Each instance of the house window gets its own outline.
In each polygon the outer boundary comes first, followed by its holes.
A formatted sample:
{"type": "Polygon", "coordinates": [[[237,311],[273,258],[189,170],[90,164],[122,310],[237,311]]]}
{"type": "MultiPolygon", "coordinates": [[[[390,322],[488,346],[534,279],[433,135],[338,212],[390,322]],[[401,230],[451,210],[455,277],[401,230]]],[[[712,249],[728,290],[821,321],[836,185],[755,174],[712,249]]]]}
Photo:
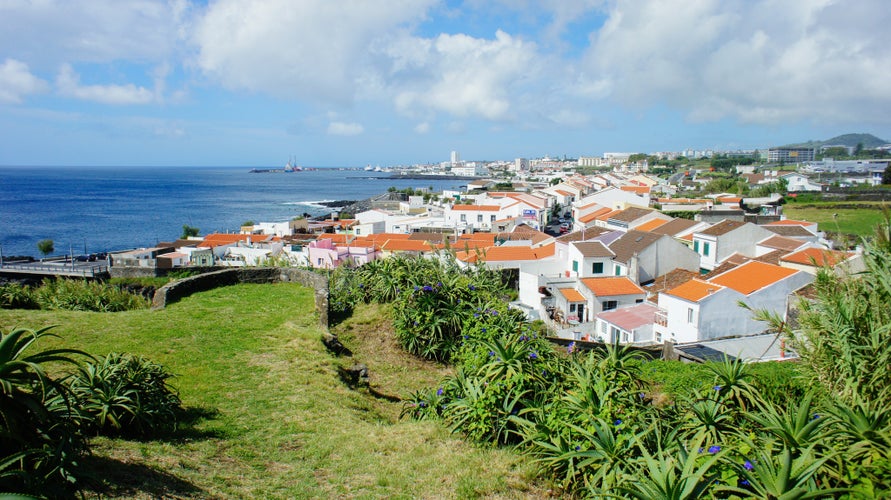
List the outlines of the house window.
{"type": "Polygon", "coordinates": [[[613,300],[609,301],[603,301],[602,304],[602,309],[603,311],[607,311],[612,310],[617,308],[617,301],[613,300]]]}
{"type": "Polygon", "coordinates": [[[466,214],[461,214],[460,217],[460,221],[462,222],[466,222],[466,214]]]}
{"type": "Polygon", "coordinates": [[[621,334],[622,340],[622,342],[625,343],[629,342],[630,337],[628,332],[624,331],[622,331],[622,336],[621,334]]]}
{"type": "Polygon", "coordinates": [[[614,272],[615,276],[621,276],[621,268],[618,264],[617,266],[616,264],[614,272]]]}
{"type": "Polygon", "coordinates": [[[694,314],[694,310],[692,308],[688,308],[687,315],[687,319],[688,323],[693,323],[694,314]]]}
{"type": "Polygon", "coordinates": [[[708,242],[704,242],[703,245],[703,255],[708,257],[710,249],[710,245],[708,242]]]}
{"type": "Polygon", "coordinates": [[[569,307],[569,312],[576,312],[576,304],[570,304],[569,307]]]}
{"type": "Polygon", "coordinates": [[[490,222],[494,222],[493,223],[496,221],[496,217],[495,215],[491,215],[490,218],[490,222]]]}
{"type": "Polygon", "coordinates": [[[635,303],[643,303],[644,299],[637,299],[636,298],[635,303]]]}
{"type": "Polygon", "coordinates": [[[699,241],[695,240],[694,239],[693,246],[693,250],[698,253],[699,253],[699,241]]]}
{"type": "Polygon", "coordinates": [[[578,261],[573,260],[572,268],[573,272],[577,272],[578,270],[578,261]]]}
{"type": "Polygon", "coordinates": [[[655,338],[656,342],[662,342],[662,334],[661,332],[657,332],[655,335],[655,338]]]}
{"type": "Polygon", "coordinates": [[[480,222],[480,224],[483,220],[483,216],[482,214],[478,214],[477,217],[477,222],[480,222]]]}
{"type": "Polygon", "coordinates": [[[355,234],[358,235],[362,234],[361,233],[361,229],[357,228],[355,230],[355,234]]]}
{"type": "Polygon", "coordinates": [[[317,261],[317,265],[323,265],[323,258],[318,258],[317,261]]]}
{"type": "Polygon", "coordinates": [[[607,326],[606,322],[602,321],[600,322],[601,328],[601,333],[606,334],[607,330],[607,326]]]}
{"type": "Polygon", "coordinates": [[[594,262],[592,268],[592,273],[597,274],[603,274],[604,266],[605,265],[601,262],[594,262]]]}

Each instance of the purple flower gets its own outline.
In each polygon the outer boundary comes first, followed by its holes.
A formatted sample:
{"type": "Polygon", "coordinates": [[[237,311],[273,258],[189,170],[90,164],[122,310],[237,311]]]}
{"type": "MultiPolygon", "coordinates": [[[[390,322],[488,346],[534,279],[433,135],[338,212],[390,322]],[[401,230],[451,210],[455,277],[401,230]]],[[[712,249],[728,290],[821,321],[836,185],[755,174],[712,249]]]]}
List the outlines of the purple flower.
{"type": "Polygon", "coordinates": [[[483,327],[482,329],[481,327],[481,331],[485,333],[486,331],[487,333],[487,328],[483,327]]]}
{"type": "Polygon", "coordinates": [[[722,390],[722,386],[718,385],[715,385],[713,389],[717,392],[720,392],[722,390]]]}
{"type": "Polygon", "coordinates": [[[715,445],[708,447],[708,452],[711,454],[715,454],[719,452],[721,449],[721,447],[716,445],[715,445]]]}
{"type": "Polygon", "coordinates": [[[469,339],[469,336],[467,335],[463,335],[463,337],[465,340],[469,339]]]}
{"type": "Polygon", "coordinates": [[[473,285],[472,284],[468,285],[469,290],[473,291],[477,288],[473,285]]]}
{"type": "Polygon", "coordinates": [[[619,426],[623,423],[621,419],[617,419],[614,423],[615,426],[619,426]]]}
{"type": "Polygon", "coordinates": [[[750,471],[754,469],[754,467],[751,461],[747,460],[745,460],[744,465],[743,463],[745,469],[750,471]]]}
{"type": "Polygon", "coordinates": [[[742,486],[748,486],[751,484],[745,479],[743,479],[739,481],[739,485],[742,486]]]}
{"type": "Polygon", "coordinates": [[[578,444],[575,448],[576,451],[579,451],[580,450],[580,446],[578,444]]]}
{"type": "Polygon", "coordinates": [[[416,285],[414,287],[414,291],[416,291],[420,290],[420,287],[416,285]]]}
{"type": "Polygon", "coordinates": [[[419,407],[424,408],[422,407],[426,407],[426,403],[422,401],[422,402],[419,403],[419,407]]]}
{"type": "Polygon", "coordinates": [[[429,285],[425,285],[423,288],[424,291],[432,291],[433,289],[433,287],[429,285]]]}
{"type": "Polygon", "coordinates": [[[437,282],[436,286],[438,287],[442,287],[443,286],[442,282],[437,282]]]}
{"type": "Polygon", "coordinates": [[[700,454],[704,452],[704,448],[700,447],[698,450],[698,454],[699,452],[700,454]]]}
{"type": "Polygon", "coordinates": [[[495,352],[493,351],[489,351],[488,356],[491,357],[495,355],[495,352]]]}
{"type": "Polygon", "coordinates": [[[442,396],[443,394],[443,390],[442,388],[438,388],[437,393],[436,391],[437,396],[442,396]]]}
{"type": "Polygon", "coordinates": [[[572,342],[570,342],[567,347],[567,352],[570,354],[574,352],[575,348],[576,345],[574,341],[572,342]]]}
{"type": "Polygon", "coordinates": [[[480,314],[478,313],[474,313],[474,317],[477,318],[481,317],[480,316],[480,314]]]}
{"type": "Polygon", "coordinates": [[[639,393],[639,396],[641,400],[645,399],[645,393],[639,393]]]}
{"type": "Polygon", "coordinates": [[[815,420],[820,418],[820,415],[819,414],[815,414],[812,416],[812,420],[815,420]]]}
{"type": "Polygon", "coordinates": [[[530,352],[529,357],[531,359],[537,359],[538,357],[537,353],[533,351],[534,352],[530,352]]]}

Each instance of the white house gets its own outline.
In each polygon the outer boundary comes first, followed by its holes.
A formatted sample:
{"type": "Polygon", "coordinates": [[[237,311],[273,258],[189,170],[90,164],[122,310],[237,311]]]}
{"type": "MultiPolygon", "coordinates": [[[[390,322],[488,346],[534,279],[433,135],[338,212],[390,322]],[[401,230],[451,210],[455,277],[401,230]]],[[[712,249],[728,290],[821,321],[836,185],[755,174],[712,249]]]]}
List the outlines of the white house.
{"type": "Polygon", "coordinates": [[[656,342],[669,341],[682,343],[736,336],[754,335],[767,329],[768,325],[754,319],[752,311],[738,305],[741,301],[754,310],[763,309],[784,316],[788,297],[792,292],[813,281],[813,276],[803,272],[757,261],[749,261],[741,265],[706,281],[696,278],[672,289],[659,294],[658,303],[660,310],[657,315],[654,338],[656,342]]]}
{"type": "Polygon", "coordinates": [[[647,302],[623,308],[599,313],[596,318],[597,323],[596,330],[598,339],[602,342],[629,344],[646,344],[655,342],[654,326],[655,318],[658,306],[647,302]]]}
{"type": "Polygon", "coordinates": [[[737,253],[750,257],[756,257],[756,243],[775,234],[755,224],[729,220],[723,220],[706,229],[693,233],[693,251],[700,255],[700,267],[707,270],[712,270],[732,254],[737,253]]]}

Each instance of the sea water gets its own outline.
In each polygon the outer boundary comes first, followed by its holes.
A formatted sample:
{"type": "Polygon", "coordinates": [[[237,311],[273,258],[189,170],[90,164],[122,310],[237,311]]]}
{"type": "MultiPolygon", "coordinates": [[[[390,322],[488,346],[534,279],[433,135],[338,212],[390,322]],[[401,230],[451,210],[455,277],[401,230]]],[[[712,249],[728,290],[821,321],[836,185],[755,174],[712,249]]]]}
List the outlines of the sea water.
{"type": "Polygon", "coordinates": [[[249,168],[225,167],[0,167],[0,250],[4,256],[19,255],[39,256],[36,243],[44,239],[53,239],[56,255],[95,253],[151,246],[161,241],[173,241],[182,234],[183,225],[197,227],[202,235],[214,232],[237,232],[244,221],[281,222],[308,213],[314,217],[331,211],[317,202],[336,200],[361,200],[384,193],[392,186],[398,189],[413,188],[454,189],[468,182],[459,180],[393,179],[386,173],[349,169],[323,168],[293,172],[252,173],[249,168]]]}

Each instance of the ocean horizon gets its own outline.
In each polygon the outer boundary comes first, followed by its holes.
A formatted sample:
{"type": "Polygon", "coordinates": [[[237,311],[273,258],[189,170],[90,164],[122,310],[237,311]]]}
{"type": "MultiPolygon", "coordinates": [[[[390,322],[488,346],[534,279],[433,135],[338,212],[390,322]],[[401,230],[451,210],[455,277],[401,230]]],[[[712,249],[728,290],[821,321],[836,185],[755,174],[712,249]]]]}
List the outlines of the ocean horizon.
{"type": "Polygon", "coordinates": [[[197,227],[202,235],[215,232],[237,232],[244,221],[281,222],[305,214],[316,216],[331,212],[319,202],[342,200],[362,200],[386,192],[389,187],[414,188],[453,189],[465,184],[467,180],[415,179],[391,179],[389,173],[367,171],[351,167],[319,167],[298,172],[251,173],[251,168],[282,168],[278,167],[217,167],[163,166],[159,167],[69,166],[36,167],[30,166],[2,166],[0,172],[0,248],[3,256],[40,256],[36,243],[45,239],[53,239],[55,250],[52,255],[79,255],[153,246],[162,241],[172,241],[182,234],[183,225],[197,227]]]}

